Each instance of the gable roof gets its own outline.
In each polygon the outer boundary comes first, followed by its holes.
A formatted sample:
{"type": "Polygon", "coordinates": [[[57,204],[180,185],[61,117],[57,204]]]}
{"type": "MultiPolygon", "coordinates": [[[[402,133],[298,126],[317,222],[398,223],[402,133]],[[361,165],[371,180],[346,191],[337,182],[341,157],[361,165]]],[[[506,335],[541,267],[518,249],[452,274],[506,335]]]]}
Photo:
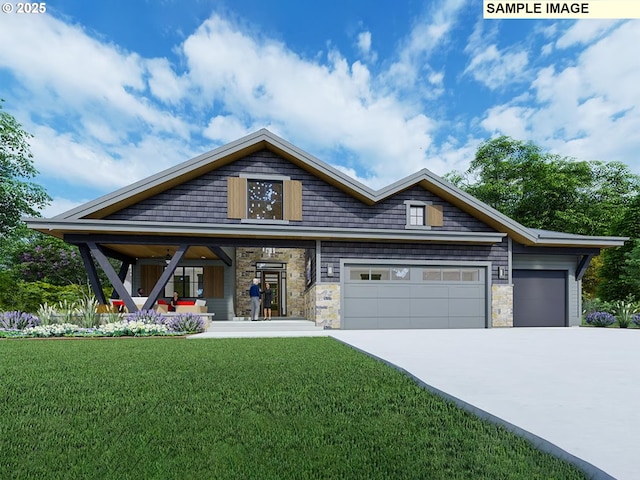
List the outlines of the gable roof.
{"type": "Polygon", "coordinates": [[[235,161],[259,150],[267,149],[368,205],[373,205],[414,186],[419,185],[497,230],[507,234],[516,241],[525,245],[552,246],[609,247],[622,245],[627,238],[613,237],[592,237],[529,229],[465,192],[426,169],[417,172],[377,191],[370,188],[300,149],[265,129],[261,129],[242,138],[84,204],[49,219],[27,219],[27,224],[32,228],[44,230],[56,225],[62,226],[77,223],[95,224],[94,220],[98,220],[126,207],[235,161]]]}

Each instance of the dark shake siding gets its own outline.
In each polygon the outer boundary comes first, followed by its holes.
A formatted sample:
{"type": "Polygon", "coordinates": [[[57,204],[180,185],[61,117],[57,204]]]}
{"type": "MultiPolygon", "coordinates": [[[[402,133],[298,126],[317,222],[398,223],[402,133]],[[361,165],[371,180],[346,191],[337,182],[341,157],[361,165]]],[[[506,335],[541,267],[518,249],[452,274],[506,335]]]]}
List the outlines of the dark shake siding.
{"type": "Polygon", "coordinates": [[[508,244],[506,238],[500,243],[493,245],[461,245],[439,244],[412,244],[353,242],[322,242],[321,249],[321,256],[322,268],[321,273],[323,282],[338,282],[340,278],[340,260],[345,258],[356,259],[387,259],[396,260],[399,265],[404,260],[435,261],[441,261],[445,264],[450,261],[465,262],[492,262],[492,284],[507,284],[508,280],[502,280],[498,278],[498,267],[508,267],[508,244]],[[326,277],[326,264],[332,264],[334,269],[334,277],[326,277]]]}
{"type": "Polygon", "coordinates": [[[239,223],[240,219],[227,219],[227,177],[242,174],[254,174],[283,175],[302,182],[303,188],[303,221],[290,224],[307,227],[368,228],[381,229],[404,229],[406,221],[405,200],[418,200],[444,206],[444,227],[433,227],[436,231],[463,231],[490,232],[494,230],[458,208],[443,201],[438,197],[418,186],[411,188],[372,206],[363,203],[268,150],[263,150],[142,201],[111,215],[107,219],[157,222],[230,223],[239,223]]]}

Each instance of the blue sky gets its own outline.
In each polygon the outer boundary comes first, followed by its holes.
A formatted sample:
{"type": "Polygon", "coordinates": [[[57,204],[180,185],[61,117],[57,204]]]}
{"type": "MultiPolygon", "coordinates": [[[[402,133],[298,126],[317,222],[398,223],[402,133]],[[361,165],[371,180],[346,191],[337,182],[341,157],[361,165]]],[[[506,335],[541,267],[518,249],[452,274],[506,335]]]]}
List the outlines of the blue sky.
{"type": "Polygon", "coordinates": [[[483,20],[481,0],[412,1],[408,0],[297,2],[291,1],[139,0],[62,0],[46,2],[46,14],[0,14],[0,97],[5,98],[4,109],[14,115],[34,137],[31,143],[40,182],[55,200],[43,213],[49,217],[265,127],[306,151],[377,189],[425,167],[440,175],[466,169],[480,142],[499,134],[534,142],[551,152],[584,160],[622,161],[640,175],[640,46],[640,21],[483,20]]]}

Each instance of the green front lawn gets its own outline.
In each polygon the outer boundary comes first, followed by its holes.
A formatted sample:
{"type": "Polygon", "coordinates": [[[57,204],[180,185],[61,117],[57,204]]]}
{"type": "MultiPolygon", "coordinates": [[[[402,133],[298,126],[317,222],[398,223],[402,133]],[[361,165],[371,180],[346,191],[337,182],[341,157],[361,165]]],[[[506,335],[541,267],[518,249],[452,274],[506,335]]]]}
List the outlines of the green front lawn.
{"type": "Polygon", "coordinates": [[[399,372],[329,338],[187,340],[167,338],[149,339],[68,340],[0,340],[0,479],[40,478],[103,479],[364,479],[560,479],[585,478],[577,469],[551,456],[535,450],[527,442],[494,425],[482,421],[422,389],[399,372]]]}

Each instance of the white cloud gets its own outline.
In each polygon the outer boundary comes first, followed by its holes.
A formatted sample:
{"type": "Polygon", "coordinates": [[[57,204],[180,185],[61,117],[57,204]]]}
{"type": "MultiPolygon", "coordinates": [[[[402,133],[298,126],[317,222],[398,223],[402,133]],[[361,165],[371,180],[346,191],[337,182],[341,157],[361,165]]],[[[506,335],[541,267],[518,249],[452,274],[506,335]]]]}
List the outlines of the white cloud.
{"type": "Polygon", "coordinates": [[[58,197],[54,197],[50,205],[44,208],[40,212],[43,218],[50,218],[70,210],[85,203],[91,199],[84,199],[79,201],[75,200],[71,200],[64,198],[58,197]]]}
{"type": "Polygon", "coordinates": [[[328,53],[326,64],[301,58],[282,44],[262,38],[254,38],[218,15],[214,15],[186,40],[183,48],[188,67],[188,74],[195,91],[222,104],[226,115],[216,116],[209,124],[204,134],[211,138],[222,139],[224,131],[242,133],[247,123],[242,119],[251,118],[253,124],[268,123],[280,126],[286,138],[294,143],[307,145],[315,151],[330,150],[332,145],[341,146],[354,152],[360,159],[359,167],[373,176],[380,176],[388,179],[411,173],[424,162],[426,150],[432,143],[430,132],[435,128],[436,122],[420,113],[419,105],[404,102],[392,94],[384,94],[377,88],[368,67],[358,61],[350,64],[338,51],[333,50],[328,53]],[[401,164],[389,164],[389,158],[403,158],[401,164]]]}
{"type": "Polygon", "coordinates": [[[495,41],[497,34],[496,27],[491,28],[489,32],[484,32],[485,22],[478,21],[468,40],[465,51],[469,56],[469,60],[463,74],[469,74],[477,81],[492,90],[498,89],[512,83],[522,81],[527,72],[527,68],[529,64],[529,53],[525,48],[517,45],[511,45],[505,49],[500,49],[495,41]]]}
{"type": "Polygon", "coordinates": [[[475,79],[491,89],[495,89],[519,79],[525,71],[528,64],[528,53],[522,50],[509,52],[499,51],[495,44],[485,46],[480,50],[474,51],[473,56],[464,73],[470,73],[475,79]]]}
{"type": "Polygon", "coordinates": [[[562,49],[577,45],[588,44],[601,37],[612,29],[620,21],[614,20],[578,20],[557,40],[556,44],[557,48],[562,49]]]}
{"type": "Polygon", "coordinates": [[[204,136],[220,143],[227,143],[238,139],[249,134],[258,129],[254,127],[248,128],[243,125],[238,118],[231,116],[218,115],[210,120],[209,124],[203,133],[204,136]]]}
{"type": "MultiPolygon", "coordinates": [[[[481,124],[489,132],[500,132],[525,140],[531,140],[560,154],[582,159],[617,160],[630,164],[633,170],[638,171],[638,165],[631,164],[640,145],[640,90],[637,86],[640,75],[640,58],[614,54],[640,43],[640,30],[638,22],[628,22],[620,24],[598,40],[585,47],[569,65],[564,67],[546,66],[540,69],[531,85],[534,95],[531,103],[515,100],[489,109],[481,124]]],[[[589,29],[590,33],[571,33],[574,39],[580,38],[584,43],[592,35],[601,35],[602,27],[589,29]]]]}
{"type": "Polygon", "coordinates": [[[188,84],[184,78],[177,75],[176,74],[166,58],[157,58],[145,61],[145,65],[148,70],[150,78],[148,80],[149,88],[152,94],[157,98],[166,103],[173,104],[179,103],[183,98],[188,88],[188,84]]]}
{"type": "Polygon", "coordinates": [[[362,32],[358,35],[358,39],[357,44],[360,51],[363,55],[368,55],[371,50],[371,32],[365,31],[367,32],[362,32]]]}
{"type": "Polygon", "coordinates": [[[383,76],[384,83],[395,89],[416,89],[423,98],[432,98],[442,93],[439,89],[428,88],[424,89],[420,88],[423,72],[430,72],[432,68],[428,63],[430,55],[450,39],[448,35],[451,31],[459,17],[460,13],[468,2],[464,0],[447,0],[430,4],[431,11],[417,19],[414,26],[407,36],[397,55],[397,59],[392,64],[383,76]]]}

